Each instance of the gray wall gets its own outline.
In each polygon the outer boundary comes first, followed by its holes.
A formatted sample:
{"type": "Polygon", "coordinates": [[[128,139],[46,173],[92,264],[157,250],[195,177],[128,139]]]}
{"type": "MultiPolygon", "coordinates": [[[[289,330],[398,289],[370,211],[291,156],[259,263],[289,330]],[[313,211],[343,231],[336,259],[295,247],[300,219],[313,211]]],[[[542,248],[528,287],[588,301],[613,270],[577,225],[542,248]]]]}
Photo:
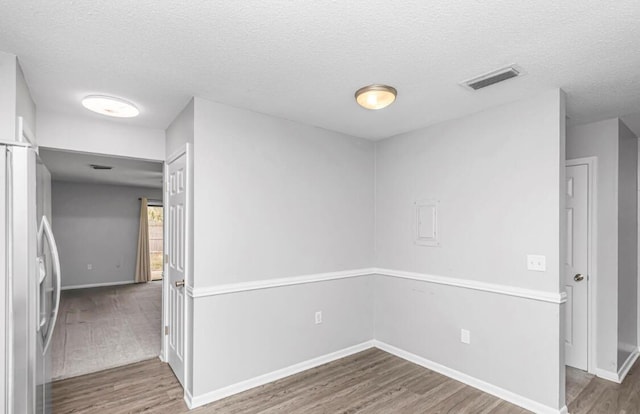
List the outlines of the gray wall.
{"type": "MultiPolygon", "coordinates": [[[[560,91],[552,91],[531,99],[487,110],[480,113],[381,141],[376,146],[376,266],[381,267],[559,293],[559,280],[563,274],[560,212],[564,205],[558,186],[564,181],[564,97],[560,91]],[[441,246],[428,247],[415,244],[415,200],[439,199],[438,222],[441,246]],[[546,255],[547,272],[533,272],[526,269],[526,254],[546,255]]],[[[564,406],[564,374],[560,334],[564,306],[458,288],[380,276],[375,287],[375,338],[552,407],[564,406]],[[471,329],[472,345],[460,344],[461,328],[471,329]]]]}
{"type": "Polygon", "coordinates": [[[596,363],[599,368],[612,372],[617,372],[617,329],[618,263],[618,119],[613,119],[590,124],[575,126],[567,129],[567,159],[597,156],[597,227],[596,232],[598,240],[597,263],[597,348],[596,363]]]}
{"type": "Polygon", "coordinates": [[[571,159],[593,156],[597,157],[597,279],[597,352],[596,359],[597,367],[615,374],[637,346],[638,318],[638,284],[637,200],[638,146],[637,139],[629,129],[617,118],[599,122],[571,127],[567,131],[567,159],[571,159]]]}
{"type": "Polygon", "coordinates": [[[618,367],[619,370],[630,355],[637,350],[638,342],[638,270],[637,266],[638,258],[638,228],[637,193],[638,155],[638,139],[623,122],[619,120],[619,167],[618,206],[619,210],[618,219],[618,259],[619,265],[618,298],[618,367]]]}
{"type": "Polygon", "coordinates": [[[194,221],[195,287],[370,267],[373,259],[374,189],[374,147],[371,141],[353,137],[207,101],[196,98],[195,113],[194,200],[194,221]]]}
{"type": "Polygon", "coordinates": [[[193,144],[194,138],[194,101],[192,98],[181,112],[169,126],[165,132],[166,138],[166,144],[165,146],[166,156],[169,157],[183,145],[187,143],[193,144]]]}
{"type": "Polygon", "coordinates": [[[140,204],[138,197],[145,196],[155,199],[162,199],[162,189],[74,183],[53,181],[52,196],[53,228],[60,254],[63,287],[122,282],[133,282],[135,270],[138,233],[140,204]],[[87,264],[92,264],[93,270],[87,270],[87,264]]]}
{"type": "MultiPolygon", "coordinates": [[[[372,142],[248,111],[217,104],[195,98],[194,223],[194,285],[196,289],[217,285],[370,267],[373,261],[374,154],[372,142]]],[[[193,299],[193,395],[198,395],[372,339],[372,289],[370,279],[364,277],[193,299]],[[314,311],[323,311],[324,322],[318,326],[314,322],[314,311]]]]}

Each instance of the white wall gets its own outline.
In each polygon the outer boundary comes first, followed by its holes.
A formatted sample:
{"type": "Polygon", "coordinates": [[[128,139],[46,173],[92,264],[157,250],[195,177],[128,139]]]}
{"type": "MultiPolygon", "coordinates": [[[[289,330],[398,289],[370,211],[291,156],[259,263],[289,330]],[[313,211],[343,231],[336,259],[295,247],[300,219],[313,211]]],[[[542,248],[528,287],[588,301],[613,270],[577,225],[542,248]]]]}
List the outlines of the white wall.
{"type": "Polygon", "coordinates": [[[36,143],[39,143],[36,131],[36,106],[32,98],[22,70],[19,64],[16,67],[16,115],[22,117],[26,127],[30,129],[36,136],[36,143]]]}
{"type": "MultiPolygon", "coordinates": [[[[195,98],[194,215],[194,290],[225,284],[270,279],[367,267],[373,263],[374,154],[372,142],[195,98]]],[[[282,368],[372,339],[372,287],[368,277],[357,278],[194,298],[193,386],[191,392],[197,396],[282,368]],[[324,315],[324,324],[315,325],[313,313],[320,310],[324,315]]]]}
{"type": "Polygon", "coordinates": [[[567,129],[567,159],[596,156],[598,160],[597,173],[597,233],[598,241],[597,262],[597,327],[598,325],[596,366],[611,372],[617,372],[617,314],[618,264],[618,200],[617,196],[618,180],[618,121],[614,119],[590,124],[575,126],[567,129]]]}
{"type": "Polygon", "coordinates": [[[373,205],[374,155],[372,142],[252,112],[210,102],[196,98],[195,114],[194,199],[195,232],[195,287],[369,267],[373,261],[373,205]]]}
{"type": "Polygon", "coordinates": [[[638,249],[637,194],[638,184],[637,180],[638,168],[638,139],[622,121],[618,120],[619,156],[619,164],[618,175],[619,179],[618,194],[618,247],[619,276],[618,285],[618,357],[617,361],[619,370],[632,353],[637,350],[638,344],[638,249]]]}
{"type": "Polygon", "coordinates": [[[166,146],[165,150],[167,158],[172,155],[178,150],[186,143],[193,144],[194,136],[194,101],[192,98],[182,111],[178,115],[175,119],[169,126],[166,131],[166,146]]]}
{"type": "MultiPolygon", "coordinates": [[[[530,99],[491,109],[466,117],[380,141],[376,146],[376,267],[386,268],[542,291],[559,293],[563,268],[560,260],[564,246],[558,238],[564,225],[559,217],[565,202],[560,196],[560,183],[564,181],[564,95],[557,90],[530,99]],[[414,202],[423,199],[439,200],[438,225],[441,246],[429,247],[414,244],[416,217],[414,202]],[[526,269],[526,254],[546,255],[547,272],[533,272],[526,269]]],[[[564,364],[560,336],[564,305],[388,277],[378,277],[375,289],[375,338],[551,407],[559,408],[564,405],[564,364]],[[460,343],[460,328],[471,329],[472,344],[464,346],[460,343]]]]}
{"type": "Polygon", "coordinates": [[[373,281],[366,277],[257,290],[194,299],[194,350],[193,395],[201,395],[219,389],[371,340],[373,336],[373,281]],[[314,314],[320,309],[323,313],[323,324],[315,325],[314,314]]]}
{"type": "Polygon", "coordinates": [[[165,160],[165,132],[160,129],[143,128],[120,123],[116,120],[99,120],[89,116],[81,117],[57,113],[46,110],[38,110],[37,117],[38,142],[40,146],[58,149],[152,160],[165,160]]]}
{"type": "Polygon", "coordinates": [[[637,140],[624,124],[617,119],[611,119],[594,123],[575,126],[567,129],[567,159],[596,156],[598,160],[597,191],[597,312],[597,349],[596,362],[598,368],[616,375],[637,341],[637,180],[637,140]]]}
{"type": "Polygon", "coordinates": [[[0,140],[7,141],[13,141],[15,138],[16,99],[16,75],[17,61],[16,56],[4,52],[0,52],[0,86],[2,89],[0,96],[0,118],[3,122],[0,122],[0,140]]]}
{"type": "Polygon", "coordinates": [[[136,261],[140,205],[138,198],[144,196],[154,199],[162,199],[162,189],[76,183],[54,181],[52,185],[52,224],[59,250],[62,270],[62,286],[66,287],[134,281],[136,261]],[[87,264],[92,264],[93,270],[87,270],[87,264]]]}

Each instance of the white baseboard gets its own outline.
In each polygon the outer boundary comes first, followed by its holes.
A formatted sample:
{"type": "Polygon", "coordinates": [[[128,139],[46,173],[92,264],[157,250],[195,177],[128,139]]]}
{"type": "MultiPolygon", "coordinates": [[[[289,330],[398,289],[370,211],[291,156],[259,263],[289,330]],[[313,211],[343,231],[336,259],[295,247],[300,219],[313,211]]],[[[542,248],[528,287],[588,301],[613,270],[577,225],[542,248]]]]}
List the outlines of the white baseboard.
{"type": "Polygon", "coordinates": [[[185,390],[184,399],[190,410],[227,397],[298,373],[345,357],[365,350],[374,347],[454,379],[472,387],[493,395],[499,398],[539,414],[569,414],[566,405],[560,409],[552,408],[520,395],[431,361],[377,340],[371,340],[345,349],[312,359],[213,391],[197,396],[192,396],[189,391],[185,390]]]}
{"type": "Polygon", "coordinates": [[[113,282],[101,283],[87,284],[79,285],[63,286],[62,285],[61,290],[68,290],[79,289],[99,287],[115,286],[120,285],[132,284],[136,283],[132,280],[130,281],[123,281],[113,282]]]}
{"type": "Polygon", "coordinates": [[[395,347],[380,341],[374,340],[374,346],[384,351],[456,380],[487,393],[491,394],[499,398],[539,414],[560,414],[567,413],[567,407],[565,406],[559,409],[547,406],[523,396],[455,370],[427,359],[395,347]]]}
{"type": "Polygon", "coordinates": [[[640,351],[637,347],[629,356],[620,368],[617,374],[618,378],[618,383],[622,383],[624,379],[636,361],[640,355],[640,351]]]}
{"type": "Polygon", "coordinates": [[[617,372],[610,371],[599,368],[595,369],[593,373],[600,378],[620,384],[624,379],[640,355],[640,349],[636,348],[629,356],[617,372]]]}
{"type": "Polygon", "coordinates": [[[301,372],[345,357],[373,347],[373,341],[366,341],[366,342],[309,360],[243,381],[229,386],[200,395],[193,396],[185,390],[185,401],[190,409],[198,407],[227,397],[242,392],[301,372]]]}
{"type": "Polygon", "coordinates": [[[596,368],[593,373],[594,374],[599,378],[614,382],[619,383],[619,378],[617,373],[615,372],[608,371],[600,368],[596,368]]]}

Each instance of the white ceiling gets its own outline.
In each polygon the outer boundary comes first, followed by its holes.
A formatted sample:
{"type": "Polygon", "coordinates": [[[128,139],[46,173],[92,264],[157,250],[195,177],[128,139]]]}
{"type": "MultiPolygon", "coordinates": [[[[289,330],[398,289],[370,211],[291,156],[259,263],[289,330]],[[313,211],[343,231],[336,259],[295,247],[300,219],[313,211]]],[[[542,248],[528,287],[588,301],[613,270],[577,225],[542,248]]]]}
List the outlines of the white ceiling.
{"type": "Polygon", "coordinates": [[[273,0],[219,1],[197,0],[178,2],[165,0],[53,1],[0,0],[0,49],[18,55],[37,105],[67,113],[87,114],[78,101],[86,94],[100,93],[121,96],[136,103],[143,113],[139,118],[122,122],[164,129],[193,95],[367,138],[385,137],[536,94],[540,90],[561,87],[568,93],[568,114],[574,124],[640,112],[640,0],[562,0],[509,1],[499,0],[391,0],[309,1],[273,0]],[[356,106],[353,91],[369,83],[386,83],[398,88],[398,101],[386,110],[374,112],[356,106]],[[520,64],[529,74],[477,92],[462,89],[457,82],[511,63],[520,64]]]}
{"type": "Polygon", "coordinates": [[[39,152],[40,157],[51,173],[53,180],[98,184],[121,185],[156,188],[162,188],[163,163],[126,158],[113,157],[82,153],[48,149],[40,147],[39,152]],[[94,170],[90,168],[90,164],[113,166],[113,170],[94,170]]]}

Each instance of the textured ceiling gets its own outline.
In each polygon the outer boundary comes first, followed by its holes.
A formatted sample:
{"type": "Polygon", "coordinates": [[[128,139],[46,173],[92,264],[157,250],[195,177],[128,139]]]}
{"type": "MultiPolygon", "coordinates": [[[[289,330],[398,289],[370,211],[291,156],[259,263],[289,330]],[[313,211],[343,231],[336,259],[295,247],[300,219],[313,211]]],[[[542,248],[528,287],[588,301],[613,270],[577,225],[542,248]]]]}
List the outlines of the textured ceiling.
{"type": "Polygon", "coordinates": [[[408,0],[220,1],[194,0],[179,2],[164,0],[61,1],[0,0],[0,49],[18,55],[37,105],[63,112],[87,114],[78,102],[85,94],[102,93],[121,96],[138,104],[143,114],[135,120],[114,121],[164,129],[192,95],[366,138],[385,137],[529,96],[541,90],[560,87],[568,93],[568,114],[573,124],[640,112],[640,0],[562,0],[510,1],[498,0],[408,0]],[[397,102],[384,111],[370,112],[355,105],[353,91],[369,83],[388,83],[399,91],[397,102]],[[476,92],[461,88],[457,82],[514,62],[525,68],[528,75],[476,92]]]}
{"type": "Polygon", "coordinates": [[[124,158],[103,156],[83,153],[46,149],[41,147],[39,151],[40,157],[51,173],[53,180],[98,184],[121,185],[156,188],[162,188],[163,163],[124,158]],[[107,166],[112,166],[113,170],[94,170],[90,168],[91,164],[107,166]]]}

